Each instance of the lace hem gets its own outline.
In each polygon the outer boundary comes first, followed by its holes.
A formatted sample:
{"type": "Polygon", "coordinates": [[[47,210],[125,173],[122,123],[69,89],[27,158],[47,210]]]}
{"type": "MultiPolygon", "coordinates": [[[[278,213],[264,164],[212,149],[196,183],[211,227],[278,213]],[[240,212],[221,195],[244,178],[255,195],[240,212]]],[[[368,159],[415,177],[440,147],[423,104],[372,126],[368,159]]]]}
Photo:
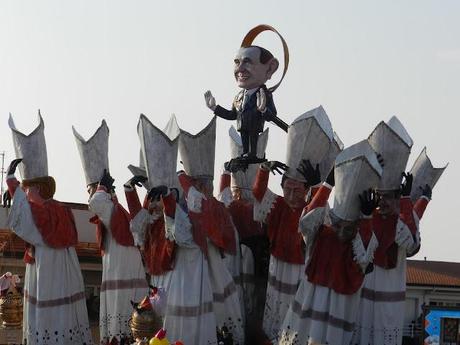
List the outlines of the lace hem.
{"type": "Polygon", "coordinates": [[[374,253],[378,246],[378,241],[374,233],[372,233],[372,236],[368,244],[367,248],[365,248],[361,237],[359,233],[358,233],[353,240],[352,243],[354,257],[354,261],[359,264],[364,273],[368,265],[368,264],[372,262],[374,258],[374,253]]]}
{"type": "Polygon", "coordinates": [[[137,214],[130,222],[130,230],[133,236],[135,246],[144,246],[145,233],[148,225],[153,222],[153,218],[146,209],[141,209],[137,214]]]}
{"type": "Polygon", "coordinates": [[[269,214],[273,208],[276,200],[278,196],[274,193],[268,189],[267,189],[261,202],[258,202],[256,199],[254,202],[254,219],[255,221],[264,222],[269,214]]]}

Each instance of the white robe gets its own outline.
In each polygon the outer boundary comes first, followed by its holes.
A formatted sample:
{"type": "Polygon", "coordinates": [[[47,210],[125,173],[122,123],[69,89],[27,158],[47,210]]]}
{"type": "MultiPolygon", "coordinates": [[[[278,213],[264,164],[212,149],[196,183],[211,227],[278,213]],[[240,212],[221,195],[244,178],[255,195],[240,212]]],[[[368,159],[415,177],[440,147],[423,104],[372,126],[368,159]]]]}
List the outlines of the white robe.
{"type": "MultiPolygon", "coordinates": [[[[305,265],[288,263],[278,259],[271,254],[270,259],[267,285],[266,298],[263,319],[263,329],[269,340],[276,341],[282,324],[286,314],[298,288],[303,275],[305,265]]],[[[267,189],[262,200],[254,202],[254,219],[261,222],[265,222],[275,203],[277,195],[267,189]]]]}
{"type": "Polygon", "coordinates": [[[26,264],[24,291],[23,338],[30,345],[46,345],[53,344],[72,345],[93,344],[89,327],[83,280],[79,263],[75,248],[55,249],[47,246],[44,242],[39,231],[35,225],[30,206],[25,194],[21,188],[17,188],[13,198],[13,202],[9,216],[9,226],[18,236],[35,247],[35,264],[26,264]]]}
{"type": "Polygon", "coordinates": [[[97,191],[90,200],[89,204],[90,208],[100,219],[103,223],[106,229],[104,244],[104,255],[102,259],[103,270],[100,297],[100,336],[101,342],[106,341],[110,341],[114,336],[119,340],[122,338],[131,336],[131,331],[129,325],[129,321],[133,311],[130,301],[140,302],[148,293],[148,287],[140,253],[136,247],[124,246],[118,244],[112,236],[110,230],[112,212],[114,205],[110,195],[103,191],[97,191]]]}
{"type": "Polygon", "coordinates": [[[177,205],[174,219],[165,216],[166,231],[172,235],[177,245],[175,268],[171,273],[170,283],[167,296],[167,303],[164,322],[164,327],[167,331],[168,338],[172,341],[180,340],[187,345],[217,345],[216,331],[217,323],[213,308],[213,294],[209,277],[208,263],[201,250],[193,241],[190,222],[186,213],[177,205]]]}
{"type": "MultiPolygon", "coordinates": [[[[310,344],[350,345],[350,343],[358,314],[361,289],[350,295],[340,294],[330,288],[310,283],[306,275],[304,275],[294,299],[286,315],[280,332],[279,345],[310,344]]],[[[307,249],[307,263],[317,233],[323,223],[329,224],[327,207],[322,207],[311,211],[300,220],[299,227],[304,237],[307,249]]],[[[372,260],[374,252],[378,244],[374,233],[366,249],[363,244],[360,236],[358,233],[353,240],[353,249],[354,259],[360,266],[363,271],[372,260]]]]}
{"type": "MultiPolygon", "coordinates": [[[[209,277],[213,294],[213,308],[216,318],[217,325],[219,328],[226,326],[233,336],[234,344],[239,345],[244,344],[244,333],[242,303],[242,299],[234,280],[223,259],[220,252],[216,246],[208,240],[207,262],[208,266],[209,277]]],[[[190,187],[187,197],[187,205],[189,210],[196,213],[201,213],[201,204],[205,196],[193,187],[190,187]]],[[[234,262],[235,256],[230,262],[234,262]]]]}
{"type": "Polygon", "coordinates": [[[396,226],[396,232],[395,241],[398,245],[397,262],[396,267],[392,269],[385,269],[375,265],[373,271],[365,276],[361,297],[360,305],[359,316],[351,344],[390,345],[400,345],[402,341],[405,310],[406,272],[406,256],[415,250],[420,244],[420,237],[418,229],[418,216],[414,213],[417,230],[414,242],[414,237],[407,226],[399,219],[396,226]]]}

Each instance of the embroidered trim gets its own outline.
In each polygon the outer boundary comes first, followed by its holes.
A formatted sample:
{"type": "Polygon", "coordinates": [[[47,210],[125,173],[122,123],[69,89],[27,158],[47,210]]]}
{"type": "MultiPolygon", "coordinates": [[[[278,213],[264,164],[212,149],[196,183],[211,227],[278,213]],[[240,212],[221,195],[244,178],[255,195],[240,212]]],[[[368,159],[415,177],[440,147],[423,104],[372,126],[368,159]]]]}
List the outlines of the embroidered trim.
{"type": "Polygon", "coordinates": [[[398,245],[400,247],[405,248],[409,251],[414,245],[414,240],[412,234],[409,229],[407,225],[400,219],[398,219],[398,222],[396,226],[396,230],[395,241],[398,245]]]}
{"type": "Polygon", "coordinates": [[[144,246],[145,234],[148,225],[153,222],[153,218],[150,214],[146,209],[142,208],[130,222],[130,230],[133,235],[134,243],[137,246],[144,246]]]}
{"type": "Polygon", "coordinates": [[[358,233],[352,241],[353,252],[354,256],[353,260],[359,264],[364,273],[368,265],[368,264],[372,262],[374,258],[374,253],[378,246],[378,240],[373,232],[366,250],[364,247],[360,234],[358,233]]]}
{"type": "Polygon", "coordinates": [[[264,222],[266,219],[268,215],[274,207],[274,205],[278,196],[274,193],[271,190],[267,189],[262,200],[259,202],[256,200],[254,200],[254,209],[253,211],[254,215],[254,219],[255,221],[264,222]]]}
{"type": "Polygon", "coordinates": [[[298,287],[298,283],[294,284],[283,282],[279,280],[274,276],[273,275],[269,275],[268,279],[268,283],[272,288],[281,293],[289,295],[295,295],[297,291],[298,287]]]}
{"type": "Polygon", "coordinates": [[[196,317],[200,316],[204,314],[211,313],[213,312],[213,302],[206,302],[196,306],[189,306],[171,305],[167,305],[166,310],[166,315],[170,316],[183,317],[196,317]]]}
{"type": "Polygon", "coordinates": [[[299,231],[302,235],[307,246],[307,251],[311,246],[321,226],[324,222],[326,208],[320,207],[312,210],[302,217],[300,218],[299,223],[299,231]]]}
{"type": "Polygon", "coordinates": [[[292,303],[292,310],[299,318],[306,319],[311,319],[316,321],[325,322],[333,327],[342,329],[347,332],[352,332],[355,326],[355,322],[350,322],[346,320],[330,315],[330,313],[326,311],[326,312],[317,311],[312,309],[302,310],[302,306],[298,301],[294,299],[292,303]]]}
{"type": "Polygon", "coordinates": [[[223,293],[213,293],[213,301],[216,302],[224,303],[226,299],[234,293],[238,292],[237,291],[235,283],[232,280],[224,289],[223,293]]]}
{"type": "Polygon", "coordinates": [[[27,301],[29,303],[34,305],[38,308],[53,307],[57,307],[59,306],[72,304],[77,302],[81,300],[85,300],[85,292],[78,292],[70,296],[60,298],[56,299],[44,300],[39,300],[34,296],[30,295],[28,291],[24,289],[24,297],[27,301]]]}
{"type": "Polygon", "coordinates": [[[102,282],[100,290],[102,292],[109,290],[133,289],[138,288],[146,288],[148,285],[146,280],[144,279],[131,279],[127,280],[107,280],[102,282]]]}
{"type": "Polygon", "coordinates": [[[193,236],[191,230],[191,224],[187,214],[176,204],[175,217],[176,218],[172,218],[165,215],[165,222],[166,238],[175,241],[179,246],[188,247],[197,247],[193,241],[193,236]]]}
{"type": "Polygon", "coordinates": [[[230,188],[226,187],[222,192],[220,192],[217,198],[220,202],[224,203],[225,207],[229,207],[230,205],[233,201],[233,197],[230,188]]]}
{"type": "Polygon", "coordinates": [[[192,212],[199,213],[201,213],[202,209],[202,200],[205,199],[206,201],[206,197],[192,186],[192,187],[189,188],[189,191],[186,199],[187,203],[188,210],[192,212]]]}
{"type": "Polygon", "coordinates": [[[368,300],[375,302],[401,302],[405,301],[406,292],[404,291],[389,292],[379,291],[372,290],[367,288],[363,288],[361,292],[361,297],[368,300]]]}

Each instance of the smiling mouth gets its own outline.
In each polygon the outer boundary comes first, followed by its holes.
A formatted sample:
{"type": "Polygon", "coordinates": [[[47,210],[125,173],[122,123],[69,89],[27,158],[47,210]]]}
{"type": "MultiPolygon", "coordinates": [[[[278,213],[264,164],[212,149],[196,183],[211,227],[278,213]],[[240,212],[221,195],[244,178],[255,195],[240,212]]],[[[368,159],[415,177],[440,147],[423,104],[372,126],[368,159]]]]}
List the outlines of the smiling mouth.
{"type": "Polygon", "coordinates": [[[236,74],[236,76],[238,81],[246,81],[250,78],[250,74],[246,73],[240,73],[242,72],[236,74]]]}

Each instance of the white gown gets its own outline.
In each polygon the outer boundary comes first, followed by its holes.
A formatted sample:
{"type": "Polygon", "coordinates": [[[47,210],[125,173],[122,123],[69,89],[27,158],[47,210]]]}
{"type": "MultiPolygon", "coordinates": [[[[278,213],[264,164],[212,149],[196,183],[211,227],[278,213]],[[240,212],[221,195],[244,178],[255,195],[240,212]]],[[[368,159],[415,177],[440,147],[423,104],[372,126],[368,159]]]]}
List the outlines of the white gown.
{"type": "MultiPolygon", "coordinates": [[[[331,288],[310,283],[304,274],[294,299],[291,304],[285,318],[280,332],[279,345],[316,344],[349,345],[353,334],[356,320],[358,316],[361,287],[354,293],[349,295],[338,293],[331,288]]],[[[316,236],[323,223],[330,225],[328,206],[314,209],[304,216],[298,224],[306,243],[307,251],[307,263],[316,236]]],[[[374,233],[366,249],[358,232],[352,241],[353,255],[354,259],[363,271],[372,260],[374,252],[378,244],[374,233]]]]}
{"type": "Polygon", "coordinates": [[[191,230],[191,225],[187,215],[181,208],[177,206],[174,219],[165,216],[166,231],[172,235],[177,245],[175,268],[171,273],[164,323],[164,327],[167,331],[168,338],[172,341],[180,340],[187,345],[217,345],[216,330],[217,324],[213,306],[213,294],[209,277],[208,263],[201,250],[194,242],[191,230]]]}
{"type": "Polygon", "coordinates": [[[24,291],[23,338],[30,345],[46,345],[53,344],[72,345],[93,344],[89,327],[83,280],[77,255],[74,248],[56,249],[48,247],[44,242],[39,231],[35,225],[30,206],[25,194],[21,188],[17,188],[13,198],[13,202],[9,216],[9,226],[18,236],[35,247],[35,264],[26,264],[24,291]]]}
{"type": "Polygon", "coordinates": [[[103,270],[100,297],[100,336],[101,342],[109,340],[115,337],[118,341],[122,338],[131,336],[131,331],[129,325],[129,321],[133,311],[130,301],[140,302],[148,293],[148,286],[139,250],[136,247],[119,245],[112,236],[110,230],[111,218],[114,205],[110,195],[103,191],[97,191],[90,200],[89,204],[90,208],[100,219],[103,223],[107,231],[106,232],[104,242],[104,255],[102,259],[103,270]]]}
{"type": "Polygon", "coordinates": [[[396,232],[395,241],[398,245],[397,262],[396,267],[392,269],[385,269],[375,265],[373,271],[365,276],[361,297],[359,315],[351,344],[390,345],[400,345],[402,342],[404,318],[405,314],[406,268],[406,256],[416,249],[420,244],[420,235],[418,229],[418,225],[419,221],[417,216],[414,212],[414,217],[417,227],[417,231],[415,236],[412,235],[408,227],[399,219],[396,226],[396,232]]]}

